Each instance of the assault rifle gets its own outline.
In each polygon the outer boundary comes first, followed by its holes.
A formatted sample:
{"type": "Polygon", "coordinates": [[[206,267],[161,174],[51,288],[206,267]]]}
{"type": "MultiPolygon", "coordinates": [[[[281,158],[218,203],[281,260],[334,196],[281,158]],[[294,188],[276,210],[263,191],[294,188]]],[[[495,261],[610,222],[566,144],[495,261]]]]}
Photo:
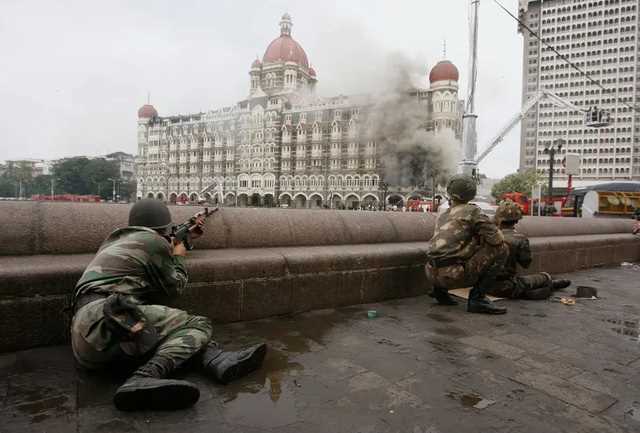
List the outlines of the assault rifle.
{"type": "Polygon", "coordinates": [[[190,241],[190,237],[191,231],[196,228],[196,223],[198,218],[201,217],[207,218],[215,212],[220,209],[217,207],[211,210],[205,207],[203,211],[197,213],[191,217],[185,222],[172,228],[171,237],[178,241],[181,241],[185,246],[187,250],[192,250],[193,246],[190,241]]]}

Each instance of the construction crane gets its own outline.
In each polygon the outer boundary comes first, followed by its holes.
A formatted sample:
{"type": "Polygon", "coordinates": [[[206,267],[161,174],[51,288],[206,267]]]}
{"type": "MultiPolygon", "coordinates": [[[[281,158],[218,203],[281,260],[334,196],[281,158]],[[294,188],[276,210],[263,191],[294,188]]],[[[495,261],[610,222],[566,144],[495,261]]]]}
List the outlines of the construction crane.
{"type": "Polygon", "coordinates": [[[610,125],[610,114],[608,111],[592,107],[588,109],[581,108],[546,89],[540,89],[538,93],[524,104],[520,112],[515,115],[499,132],[491,141],[484,151],[475,159],[475,163],[476,167],[504,138],[527,114],[535,105],[546,99],[556,106],[572,111],[578,111],[584,113],[584,126],[598,128],[610,125]]]}

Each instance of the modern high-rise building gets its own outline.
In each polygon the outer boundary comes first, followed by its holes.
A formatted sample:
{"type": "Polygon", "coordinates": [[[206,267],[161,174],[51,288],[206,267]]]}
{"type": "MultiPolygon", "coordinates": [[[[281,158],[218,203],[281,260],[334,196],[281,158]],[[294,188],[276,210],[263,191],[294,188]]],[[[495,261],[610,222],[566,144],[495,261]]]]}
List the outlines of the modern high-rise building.
{"type": "Polygon", "coordinates": [[[600,128],[585,127],[583,113],[566,109],[545,101],[534,107],[522,121],[521,138],[520,169],[535,169],[548,175],[549,158],[544,149],[554,143],[563,143],[562,150],[556,156],[554,175],[560,180],[567,179],[561,162],[567,153],[579,154],[581,158],[580,174],[573,177],[577,184],[589,184],[614,180],[640,180],[640,58],[638,0],[520,0],[520,19],[547,44],[553,47],[580,69],[588,74],[591,80],[551,50],[527,29],[520,27],[523,38],[523,103],[536,95],[540,89],[546,89],[584,110],[595,107],[609,111],[611,118],[610,124],[600,128]]]}
{"type": "MultiPolygon", "coordinates": [[[[370,95],[319,97],[314,94],[318,77],[301,45],[292,38],[292,18],[286,13],[280,21],[280,35],[269,44],[261,60],[257,59],[249,66],[248,97],[232,106],[193,114],[161,116],[152,105],[146,104],[138,110],[138,152],[136,160],[137,197],[153,197],[173,202],[205,200],[239,206],[344,207],[349,208],[376,207],[384,200],[391,204],[403,202],[412,196],[411,185],[387,185],[382,175],[379,145],[369,134],[368,114],[374,100],[370,95]]],[[[461,106],[458,96],[458,70],[450,61],[442,60],[422,79],[430,85],[408,90],[407,97],[419,102],[426,121],[422,127],[435,133],[446,129],[459,137],[461,132],[461,106]]]]}

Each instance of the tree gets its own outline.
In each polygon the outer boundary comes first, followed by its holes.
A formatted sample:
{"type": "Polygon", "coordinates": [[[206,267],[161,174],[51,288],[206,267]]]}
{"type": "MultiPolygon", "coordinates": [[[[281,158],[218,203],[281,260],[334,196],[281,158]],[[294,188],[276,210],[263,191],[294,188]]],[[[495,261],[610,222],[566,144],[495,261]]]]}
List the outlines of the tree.
{"type": "Polygon", "coordinates": [[[52,175],[41,175],[34,177],[29,186],[30,194],[37,194],[50,195],[51,191],[51,181],[53,177],[52,175]]]}
{"type": "Polygon", "coordinates": [[[494,185],[492,189],[491,193],[494,198],[499,199],[504,193],[511,192],[519,192],[525,194],[530,195],[533,187],[542,180],[542,176],[533,169],[508,175],[494,185]]]}
{"type": "Polygon", "coordinates": [[[56,191],[60,193],[66,193],[84,195],[92,194],[101,196],[104,200],[112,197],[112,189],[113,187],[111,179],[119,179],[119,170],[116,161],[108,161],[102,158],[90,159],[83,157],[75,157],[63,160],[54,166],[54,175],[58,180],[56,184],[56,191]]]}

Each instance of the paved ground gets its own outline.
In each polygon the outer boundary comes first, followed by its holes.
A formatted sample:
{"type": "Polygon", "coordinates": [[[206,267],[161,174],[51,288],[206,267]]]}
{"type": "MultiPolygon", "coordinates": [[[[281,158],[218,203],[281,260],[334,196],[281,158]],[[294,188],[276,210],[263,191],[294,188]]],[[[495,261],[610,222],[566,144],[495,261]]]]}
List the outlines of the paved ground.
{"type": "MultiPolygon", "coordinates": [[[[462,432],[640,432],[640,345],[638,338],[640,312],[640,270],[619,268],[590,270],[571,274],[574,283],[598,287],[601,300],[581,300],[573,307],[550,301],[504,301],[510,313],[496,317],[466,314],[461,307],[435,307],[429,298],[422,297],[227,326],[218,330],[218,339],[230,345],[266,339],[271,347],[264,370],[228,387],[218,386],[195,374],[189,375],[201,388],[201,401],[192,409],[170,413],[120,413],[110,405],[117,379],[76,372],[68,347],[54,347],[0,355],[0,430],[4,432],[285,432],[407,432],[411,433],[462,432]],[[377,309],[379,318],[367,319],[367,309],[377,309]]],[[[564,293],[573,293],[575,285],[564,293]]]]}

